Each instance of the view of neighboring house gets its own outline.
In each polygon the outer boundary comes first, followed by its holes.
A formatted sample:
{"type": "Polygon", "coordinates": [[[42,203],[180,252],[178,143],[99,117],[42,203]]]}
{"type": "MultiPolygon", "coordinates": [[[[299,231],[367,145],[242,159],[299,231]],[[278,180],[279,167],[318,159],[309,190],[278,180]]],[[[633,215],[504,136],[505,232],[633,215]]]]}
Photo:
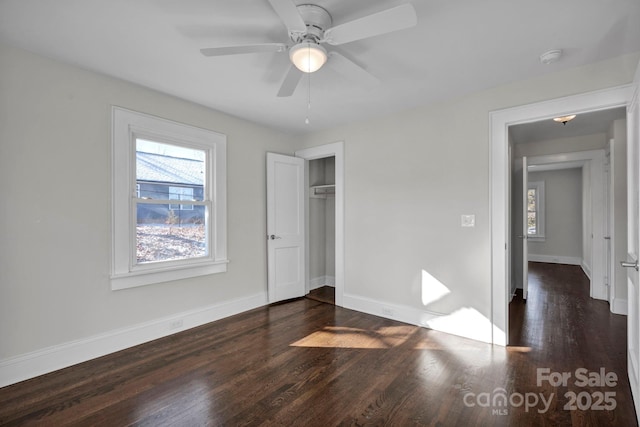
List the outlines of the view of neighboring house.
{"type": "Polygon", "coordinates": [[[175,216],[178,224],[197,223],[204,217],[204,206],[196,206],[183,202],[203,199],[204,162],[200,160],[175,157],[167,155],[138,151],[136,151],[136,186],[138,198],[153,200],[161,199],[168,200],[176,200],[176,203],[164,204],[138,204],[137,220],[138,224],[166,224],[171,210],[175,216]]]}

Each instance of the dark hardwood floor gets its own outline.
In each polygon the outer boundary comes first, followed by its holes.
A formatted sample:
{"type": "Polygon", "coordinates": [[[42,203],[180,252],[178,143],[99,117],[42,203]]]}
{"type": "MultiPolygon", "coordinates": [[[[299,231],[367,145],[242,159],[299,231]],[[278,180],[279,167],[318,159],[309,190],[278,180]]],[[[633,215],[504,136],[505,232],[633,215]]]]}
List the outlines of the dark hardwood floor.
{"type": "MultiPolygon", "coordinates": [[[[607,303],[589,299],[587,283],[578,267],[533,265],[529,299],[525,304],[517,297],[511,305],[513,347],[502,348],[337,307],[305,298],[260,308],[27,381],[0,389],[0,425],[165,426],[291,425],[296,426],[372,425],[489,426],[634,426],[636,420],[626,375],[625,343],[626,339],[626,317],[609,314],[607,303]],[[536,369],[549,368],[551,372],[573,372],[582,367],[595,372],[603,368],[618,375],[617,386],[578,387],[571,377],[567,386],[536,385],[536,369]],[[614,392],[615,410],[565,410],[567,392],[614,392]],[[501,407],[500,393],[512,401],[501,407]],[[550,403],[532,404],[534,395],[550,403]]],[[[586,406],[586,396],[578,404],[586,406]]]]}
{"type": "Polygon", "coordinates": [[[335,304],[335,288],[331,286],[324,286],[311,290],[306,296],[307,298],[318,301],[323,302],[330,304],[335,304]]]}
{"type": "MultiPolygon", "coordinates": [[[[510,305],[510,343],[513,348],[522,347],[526,352],[526,365],[532,370],[530,379],[526,380],[535,386],[536,368],[549,368],[551,372],[569,372],[571,376],[564,385],[552,387],[545,381],[545,392],[555,394],[558,404],[551,419],[558,420],[558,425],[591,426],[637,426],[636,417],[627,376],[626,342],[627,338],[626,316],[611,314],[608,302],[589,298],[589,280],[579,266],[529,262],[529,291],[527,301],[523,301],[519,291],[510,305]],[[601,397],[599,393],[615,393],[615,410],[563,410],[564,405],[571,404],[572,394],[565,398],[566,393],[573,393],[582,399],[582,406],[588,406],[589,395],[592,404],[601,397]],[[599,372],[601,368],[616,374],[618,379],[616,387],[602,386],[583,386],[576,374],[578,368],[584,368],[590,373],[599,372]]],[[[526,387],[517,375],[516,382],[526,387]]]]}

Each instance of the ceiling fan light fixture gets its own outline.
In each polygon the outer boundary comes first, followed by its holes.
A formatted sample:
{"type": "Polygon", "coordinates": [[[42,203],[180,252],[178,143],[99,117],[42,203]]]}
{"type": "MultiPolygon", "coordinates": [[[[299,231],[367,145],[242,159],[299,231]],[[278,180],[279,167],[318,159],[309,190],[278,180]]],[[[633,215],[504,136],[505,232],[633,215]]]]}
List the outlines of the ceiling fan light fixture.
{"type": "Polygon", "coordinates": [[[291,48],[289,53],[292,63],[301,71],[307,73],[311,73],[320,69],[327,62],[327,51],[320,45],[311,41],[304,41],[297,44],[291,48]]]}
{"type": "Polygon", "coordinates": [[[552,119],[556,122],[561,123],[564,125],[566,125],[566,123],[572,120],[577,116],[575,115],[566,115],[568,116],[563,116],[554,118],[552,119]]]}

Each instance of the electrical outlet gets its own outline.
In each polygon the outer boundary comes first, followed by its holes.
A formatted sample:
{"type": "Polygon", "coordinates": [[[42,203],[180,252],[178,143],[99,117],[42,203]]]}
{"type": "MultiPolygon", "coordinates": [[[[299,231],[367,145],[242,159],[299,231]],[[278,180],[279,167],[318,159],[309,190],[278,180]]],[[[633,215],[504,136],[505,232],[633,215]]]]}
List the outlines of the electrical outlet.
{"type": "Polygon", "coordinates": [[[172,321],[169,323],[169,327],[171,330],[178,329],[183,327],[183,322],[182,318],[177,320],[172,321]]]}
{"type": "Polygon", "coordinates": [[[475,215],[473,214],[470,214],[466,215],[461,215],[461,226],[464,227],[474,227],[475,225],[475,215]]]}
{"type": "Polygon", "coordinates": [[[382,310],[382,314],[385,316],[389,316],[393,317],[394,316],[394,312],[393,309],[387,307],[383,307],[382,310]]]}

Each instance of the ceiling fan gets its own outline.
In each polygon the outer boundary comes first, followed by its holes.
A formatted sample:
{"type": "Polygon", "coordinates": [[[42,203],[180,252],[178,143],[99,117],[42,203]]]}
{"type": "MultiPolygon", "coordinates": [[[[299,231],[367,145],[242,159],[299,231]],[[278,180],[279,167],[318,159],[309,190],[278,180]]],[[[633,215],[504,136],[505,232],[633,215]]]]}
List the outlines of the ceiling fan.
{"type": "Polygon", "coordinates": [[[276,96],[281,97],[292,96],[304,72],[309,73],[319,70],[325,63],[336,71],[356,81],[375,83],[379,80],[366,70],[336,51],[327,51],[322,44],[335,46],[411,27],[417,24],[416,12],[412,5],[408,3],[372,14],[332,27],[332,18],[328,11],[321,7],[313,4],[296,5],[292,0],[269,0],[269,2],[286,27],[291,41],[290,45],[283,43],[266,43],[216,47],[201,49],[201,53],[206,56],[216,56],[270,52],[288,52],[292,63],[276,96]]]}

